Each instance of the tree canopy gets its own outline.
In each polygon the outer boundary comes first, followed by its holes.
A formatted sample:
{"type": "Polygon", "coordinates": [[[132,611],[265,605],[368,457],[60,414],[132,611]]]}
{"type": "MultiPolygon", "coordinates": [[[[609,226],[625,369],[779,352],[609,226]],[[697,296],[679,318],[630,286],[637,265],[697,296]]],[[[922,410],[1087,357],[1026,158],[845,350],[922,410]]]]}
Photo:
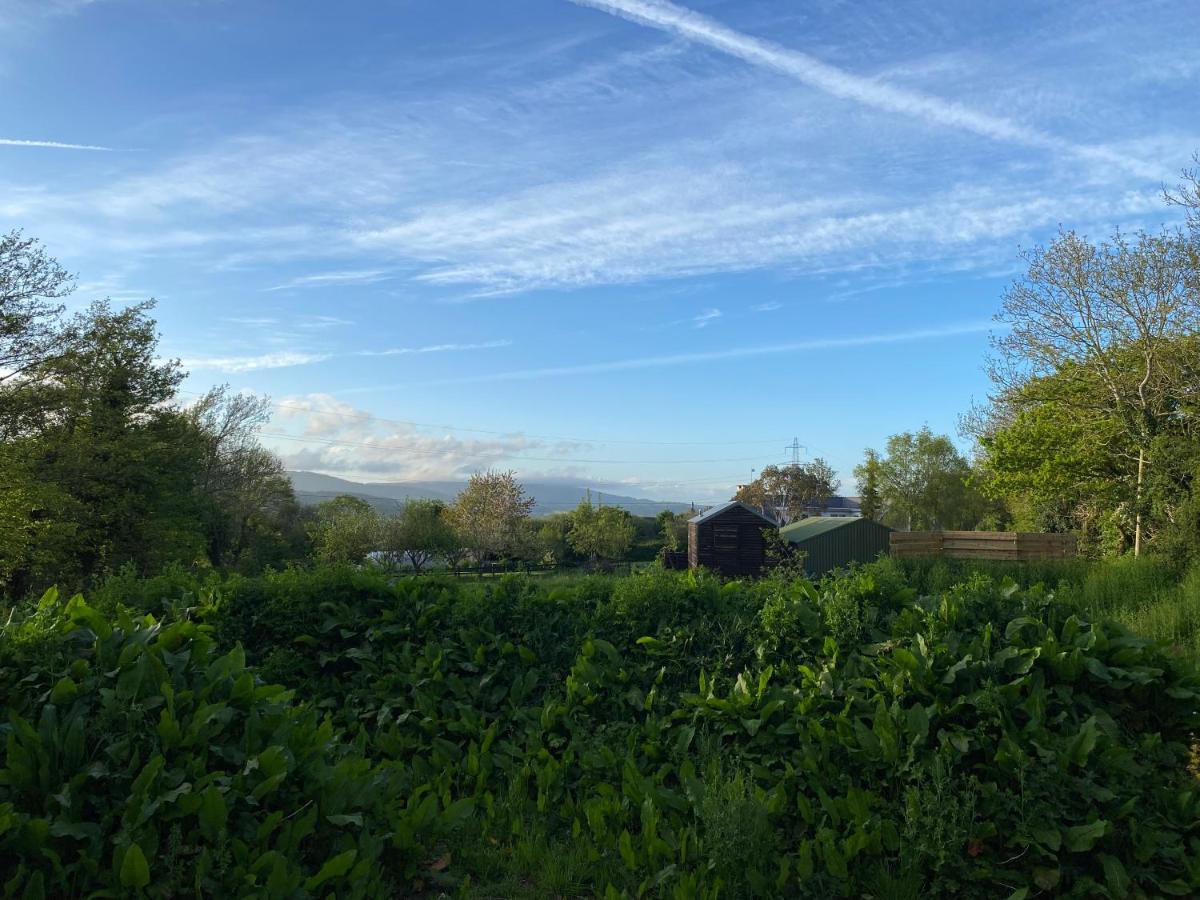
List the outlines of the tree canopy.
{"type": "Polygon", "coordinates": [[[740,487],[733,498],[762,511],[783,525],[809,514],[818,513],[841,485],[832,467],[824,459],[818,458],[810,462],[768,466],[750,483],[740,487]]]}

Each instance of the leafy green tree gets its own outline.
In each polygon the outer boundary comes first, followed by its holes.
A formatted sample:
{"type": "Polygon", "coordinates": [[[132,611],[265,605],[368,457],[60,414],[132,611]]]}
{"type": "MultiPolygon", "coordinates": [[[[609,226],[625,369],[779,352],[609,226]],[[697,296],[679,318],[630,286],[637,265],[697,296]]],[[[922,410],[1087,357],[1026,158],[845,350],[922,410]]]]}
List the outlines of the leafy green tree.
{"type": "Polygon", "coordinates": [[[927,426],[916,432],[906,432],[889,437],[884,454],[878,456],[878,487],[884,523],[903,530],[948,530],[973,528],[981,515],[982,499],[970,484],[971,466],[946,435],[933,435],[927,426]]]}
{"type": "Polygon", "coordinates": [[[289,544],[297,556],[302,554],[296,545],[299,532],[295,524],[299,514],[292,486],[279,458],[261,446],[257,438],[258,429],[269,420],[270,399],[231,391],[227,385],[213,388],[187,410],[201,446],[200,467],[196,474],[196,489],[206,509],[207,553],[214,564],[256,569],[287,555],[289,544]]]}
{"type": "Polygon", "coordinates": [[[489,470],[471,476],[466,486],[458,495],[448,511],[448,519],[478,562],[491,558],[514,556],[522,547],[526,537],[525,526],[534,503],[533,499],[526,496],[522,487],[516,480],[514,472],[489,470]]]}
{"type": "Polygon", "coordinates": [[[379,549],[381,541],[381,519],[377,512],[365,501],[360,498],[348,495],[343,495],[317,505],[315,509],[314,520],[309,526],[315,557],[319,562],[329,564],[361,564],[371,552],[379,549]]]}
{"type": "Polygon", "coordinates": [[[1149,446],[1176,415],[1175,399],[1193,384],[1190,359],[1175,352],[1181,340],[1200,333],[1200,243],[1179,232],[1140,233],[1131,239],[1118,232],[1105,242],[1095,244],[1067,230],[1047,246],[1035,248],[1024,256],[1029,270],[1006,291],[998,320],[1007,327],[994,341],[995,354],[989,369],[995,388],[992,399],[996,416],[1004,420],[1043,401],[1038,388],[1044,384],[1055,388],[1050,398],[1064,413],[1081,425],[1117,430],[1121,453],[1130,461],[1123,482],[1124,500],[1133,510],[1133,551],[1140,554],[1146,508],[1145,482],[1149,446]]]}
{"type": "Polygon", "coordinates": [[[382,549],[386,552],[407,560],[414,572],[419,572],[433,560],[445,557],[454,547],[456,539],[453,529],[447,519],[445,504],[439,500],[407,500],[403,511],[397,516],[391,517],[384,521],[382,549]]]}
{"type": "Polygon", "coordinates": [[[571,513],[557,512],[541,519],[537,524],[536,540],[541,560],[550,564],[562,564],[572,559],[575,555],[568,538],[572,525],[571,513]]]}
{"type": "Polygon", "coordinates": [[[36,240],[24,237],[19,230],[0,235],[0,384],[26,379],[30,369],[54,355],[63,348],[67,336],[60,319],[63,307],[59,300],[69,295],[73,288],[73,279],[44,249],[36,240]]]}
{"type": "Polygon", "coordinates": [[[864,462],[855,468],[854,472],[858,485],[860,496],[861,514],[864,518],[875,521],[879,520],[883,512],[882,501],[879,484],[880,470],[880,461],[878,451],[868,448],[865,452],[864,462]]]}
{"type": "Polygon", "coordinates": [[[782,526],[808,514],[823,509],[829,497],[837,491],[840,483],[833,469],[825,460],[818,458],[810,462],[780,466],[772,465],[765,467],[754,481],[740,487],[734,498],[771,516],[782,526]]]}
{"type": "Polygon", "coordinates": [[[27,368],[22,378],[7,384],[0,395],[0,414],[8,440],[7,453],[29,480],[38,485],[38,507],[28,513],[38,523],[39,537],[33,556],[21,567],[24,588],[52,580],[73,586],[131,562],[144,571],[174,560],[191,562],[205,557],[204,537],[193,479],[203,450],[193,427],[170,403],[183,374],[175,361],[159,361],[150,302],[115,311],[106,303],[96,303],[66,324],[69,336],[58,353],[27,368]]]}
{"type": "Polygon", "coordinates": [[[631,548],[635,535],[635,527],[630,515],[626,510],[611,506],[605,507],[594,506],[588,498],[581,502],[571,515],[572,522],[568,540],[575,552],[595,562],[603,561],[608,562],[620,560],[631,548]]]}
{"type": "MultiPolygon", "coordinates": [[[[1080,533],[1083,546],[1097,552],[1120,553],[1132,547],[1138,519],[1130,489],[1136,480],[1136,458],[1129,453],[1125,428],[1116,417],[1099,414],[1108,401],[1102,380],[1068,369],[1033,380],[1023,389],[1039,399],[1034,403],[1019,395],[1002,409],[994,407],[979,436],[981,485],[990,497],[1003,500],[1012,512],[1018,528],[1032,530],[1071,530],[1080,533]],[[1076,412],[1086,406],[1094,411],[1086,417],[1076,412]]],[[[1146,451],[1147,473],[1143,489],[1142,523],[1143,545],[1178,557],[1191,555],[1185,548],[1200,543],[1200,536],[1188,523],[1194,481],[1192,455],[1200,433],[1200,409],[1190,390],[1181,390],[1168,400],[1176,413],[1163,422],[1146,451]]],[[[1188,380],[1200,379],[1200,340],[1189,338],[1178,341],[1171,350],[1192,373],[1188,380]]],[[[1119,350],[1114,357],[1120,365],[1131,364],[1119,350]]]]}
{"type": "Polygon", "coordinates": [[[663,550],[669,552],[678,552],[687,548],[688,538],[688,522],[695,514],[691,512],[682,512],[676,513],[669,510],[663,510],[655,517],[661,537],[663,550]]]}

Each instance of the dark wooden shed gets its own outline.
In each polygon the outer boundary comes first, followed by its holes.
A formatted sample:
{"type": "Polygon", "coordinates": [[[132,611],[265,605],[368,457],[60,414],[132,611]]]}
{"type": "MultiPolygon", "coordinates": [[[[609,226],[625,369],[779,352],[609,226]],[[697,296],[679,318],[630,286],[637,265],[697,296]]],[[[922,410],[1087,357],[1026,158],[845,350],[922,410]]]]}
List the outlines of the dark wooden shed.
{"type": "Polygon", "coordinates": [[[766,561],[766,542],[762,530],[778,527],[772,519],[740,501],[730,501],[713,508],[691,519],[688,524],[688,563],[690,568],[704,567],[714,570],[727,577],[751,577],[761,575],[766,561]]]}
{"type": "Polygon", "coordinates": [[[846,567],[855,562],[864,563],[875,560],[879,555],[888,553],[892,529],[871,520],[859,518],[810,517],[791,523],[780,530],[780,536],[791,543],[795,549],[805,554],[803,567],[810,576],[819,576],[834,569],[846,567]]]}

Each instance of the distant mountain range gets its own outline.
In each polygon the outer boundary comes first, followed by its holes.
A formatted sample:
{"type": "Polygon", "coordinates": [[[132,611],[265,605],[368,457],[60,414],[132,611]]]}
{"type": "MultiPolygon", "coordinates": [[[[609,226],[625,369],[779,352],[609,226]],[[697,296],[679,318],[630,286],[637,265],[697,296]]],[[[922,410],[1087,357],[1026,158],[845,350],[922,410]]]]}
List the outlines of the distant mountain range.
{"type": "MultiPolygon", "coordinates": [[[[303,471],[288,471],[297,499],[303,506],[320,503],[341,495],[360,497],[381,513],[394,514],[400,511],[407,499],[435,499],[450,503],[464,486],[465,482],[439,481],[391,483],[385,482],[361,483],[323,474],[303,471]]],[[[540,516],[572,510],[586,497],[589,487],[564,481],[522,482],[526,493],[534,499],[533,515],[540,516]]],[[[592,502],[621,507],[638,516],[653,516],[663,510],[681,512],[691,509],[691,504],[631,497],[599,490],[591,487],[592,502]]]]}

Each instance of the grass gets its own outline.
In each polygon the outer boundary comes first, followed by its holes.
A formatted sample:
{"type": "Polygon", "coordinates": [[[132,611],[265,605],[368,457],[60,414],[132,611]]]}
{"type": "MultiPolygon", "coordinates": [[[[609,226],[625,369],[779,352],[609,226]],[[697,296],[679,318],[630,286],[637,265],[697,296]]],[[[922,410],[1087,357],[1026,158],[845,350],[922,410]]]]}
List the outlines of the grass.
{"type": "Polygon", "coordinates": [[[921,593],[933,594],[945,590],[973,572],[982,572],[997,577],[1009,577],[1025,588],[1040,584],[1093,619],[1108,619],[1121,623],[1138,634],[1168,643],[1180,653],[1200,658],[1200,562],[1182,571],[1167,559],[1151,556],[1138,558],[1128,557],[1097,560],[1080,559],[1021,563],[944,560],[893,560],[909,583],[921,593]]]}

